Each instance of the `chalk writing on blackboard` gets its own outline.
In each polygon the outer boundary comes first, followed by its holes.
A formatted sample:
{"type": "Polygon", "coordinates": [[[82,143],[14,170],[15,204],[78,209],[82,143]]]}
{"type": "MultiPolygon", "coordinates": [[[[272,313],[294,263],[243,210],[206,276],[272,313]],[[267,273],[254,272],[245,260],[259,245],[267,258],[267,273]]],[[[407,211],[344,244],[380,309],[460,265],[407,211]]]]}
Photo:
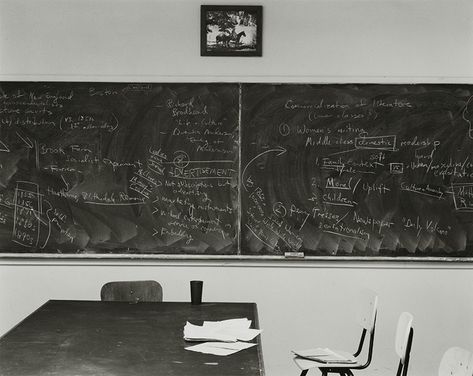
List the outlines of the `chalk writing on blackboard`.
{"type": "Polygon", "coordinates": [[[8,82],[0,85],[0,248],[2,253],[131,253],[235,254],[237,250],[238,140],[238,84],[176,84],[46,83],[8,82]]]}
{"type": "Polygon", "coordinates": [[[473,256],[472,215],[473,160],[471,138],[471,87],[463,85],[293,85],[243,84],[242,96],[242,254],[283,254],[287,252],[302,252],[306,255],[321,256],[473,256]]]}
{"type": "Polygon", "coordinates": [[[0,84],[0,254],[163,255],[279,256],[292,255],[319,256],[473,258],[473,90],[471,85],[385,85],[223,84],[211,83],[189,84],[127,83],[5,82],[0,84]]]}

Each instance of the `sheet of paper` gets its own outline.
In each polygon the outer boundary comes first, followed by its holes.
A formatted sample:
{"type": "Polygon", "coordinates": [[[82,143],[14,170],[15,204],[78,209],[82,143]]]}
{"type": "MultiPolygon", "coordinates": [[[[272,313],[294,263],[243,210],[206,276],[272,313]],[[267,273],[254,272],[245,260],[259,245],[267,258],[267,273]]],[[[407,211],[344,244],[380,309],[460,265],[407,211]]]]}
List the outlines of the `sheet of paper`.
{"type": "Polygon", "coordinates": [[[184,328],[184,339],[188,341],[208,341],[208,340],[229,342],[233,342],[237,341],[236,335],[229,334],[222,331],[218,327],[214,328],[210,328],[201,326],[194,325],[188,322],[187,322],[184,328]]]}
{"type": "Polygon", "coordinates": [[[309,349],[293,351],[296,355],[307,357],[317,357],[331,355],[333,354],[333,351],[327,348],[312,348],[314,349],[309,349]]]}
{"type": "Polygon", "coordinates": [[[306,358],[306,359],[318,361],[326,363],[356,363],[355,357],[351,355],[346,355],[340,354],[328,348],[315,348],[311,349],[293,351],[294,354],[300,357],[306,358]]]}
{"type": "Polygon", "coordinates": [[[184,339],[188,341],[213,341],[236,342],[237,340],[244,341],[251,341],[263,331],[249,328],[252,321],[245,318],[240,318],[238,319],[234,319],[219,321],[205,321],[202,326],[195,325],[187,322],[184,328],[184,339]]]}
{"type": "Polygon", "coordinates": [[[237,338],[237,340],[244,341],[250,341],[252,340],[258,335],[262,332],[262,330],[256,329],[243,329],[245,330],[237,329],[238,330],[230,329],[226,329],[225,332],[227,334],[233,336],[237,338]]]}
{"type": "Polygon", "coordinates": [[[256,343],[236,342],[231,343],[215,342],[207,342],[185,348],[186,350],[203,353],[216,355],[221,356],[227,356],[235,353],[242,350],[252,347],[256,345],[256,343]]]}
{"type": "Polygon", "coordinates": [[[213,328],[220,328],[224,327],[227,328],[244,329],[248,329],[251,325],[252,321],[246,318],[238,318],[236,319],[231,319],[219,321],[204,321],[202,326],[204,327],[213,328]]]}

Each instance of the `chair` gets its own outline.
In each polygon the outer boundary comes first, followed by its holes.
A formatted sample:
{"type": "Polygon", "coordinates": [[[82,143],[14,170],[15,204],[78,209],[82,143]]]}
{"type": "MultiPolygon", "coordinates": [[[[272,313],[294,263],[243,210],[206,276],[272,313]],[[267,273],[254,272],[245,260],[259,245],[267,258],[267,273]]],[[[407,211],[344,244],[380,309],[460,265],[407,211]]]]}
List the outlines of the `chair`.
{"type": "Polygon", "coordinates": [[[357,321],[362,328],[361,336],[359,342],[357,350],[353,354],[343,351],[333,351],[342,359],[348,359],[348,362],[338,361],[335,363],[323,363],[297,356],[294,357],[294,361],[298,367],[302,370],[300,376],[305,376],[310,369],[315,368],[319,368],[323,376],[325,376],[329,373],[338,373],[341,375],[352,375],[351,369],[363,369],[369,366],[372,358],[376,323],[378,302],[378,297],[376,293],[370,290],[362,290],[360,298],[360,314],[357,321]],[[360,356],[367,345],[368,347],[367,359],[363,361],[360,356]],[[368,334],[369,340],[365,341],[368,334]]]}
{"type": "Polygon", "coordinates": [[[396,376],[406,376],[408,368],[413,337],[413,330],[412,326],[413,316],[407,312],[403,312],[400,316],[398,322],[396,333],[395,344],[395,348],[396,352],[400,359],[396,376]]]}
{"type": "Polygon", "coordinates": [[[444,354],[441,360],[439,368],[439,376],[473,376],[473,355],[469,351],[459,347],[452,347],[447,350],[444,354]]]}
{"type": "MultiPolygon", "coordinates": [[[[405,312],[400,315],[398,322],[395,339],[395,350],[400,359],[397,371],[396,376],[406,376],[409,363],[411,349],[413,337],[413,331],[412,324],[413,318],[410,313],[405,312]]],[[[319,364],[310,368],[314,368],[316,367],[320,369],[323,375],[327,375],[327,373],[332,372],[338,373],[345,376],[348,375],[353,376],[352,369],[360,369],[368,367],[361,367],[356,364],[350,363],[346,363],[333,365],[323,364],[319,364]]],[[[307,373],[308,369],[301,373],[301,375],[305,375],[307,373]]],[[[312,360],[304,360],[308,362],[316,363],[312,360]]]]}
{"type": "Polygon", "coordinates": [[[137,303],[140,302],[161,302],[163,296],[162,287],[158,282],[150,280],[144,281],[120,281],[108,282],[102,286],[100,294],[102,301],[120,301],[137,303]]]}

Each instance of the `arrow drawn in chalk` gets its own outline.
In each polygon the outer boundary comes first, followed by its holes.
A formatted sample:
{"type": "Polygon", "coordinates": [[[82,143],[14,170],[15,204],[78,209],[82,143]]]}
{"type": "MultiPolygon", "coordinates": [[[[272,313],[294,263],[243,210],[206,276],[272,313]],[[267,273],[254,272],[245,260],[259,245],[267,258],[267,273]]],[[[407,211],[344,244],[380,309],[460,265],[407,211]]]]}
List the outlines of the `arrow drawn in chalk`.
{"type": "Polygon", "coordinates": [[[0,152],[10,152],[10,149],[9,148],[5,143],[0,140],[0,152]]]}
{"type": "Polygon", "coordinates": [[[17,136],[25,143],[28,148],[32,149],[34,146],[33,142],[27,136],[23,136],[18,132],[16,132],[17,136]]]}
{"type": "Polygon", "coordinates": [[[115,131],[118,128],[119,124],[118,118],[117,118],[113,112],[112,113],[112,117],[113,117],[115,122],[115,126],[109,131],[110,133],[115,131]]]}
{"type": "Polygon", "coordinates": [[[468,135],[470,139],[473,139],[473,126],[471,121],[469,117],[469,114],[471,117],[470,110],[471,104],[473,104],[473,96],[470,96],[468,100],[462,113],[462,117],[464,121],[465,121],[468,123],[469,127],[468,135]]]}
{"type": "Polygon", "coordinates": [[[271,249],[276,250],[274,251],[278,251],[280,250],[278,245],[276,244],[274,247],[270,245],[264,241],[259,237],[257,235],[252,229],[249,225],[245,224],[247,225],[245,225],[252,234],[260,241],[265,245],[271,249]]]}
{"type": "Polygon", "coordinates": [[[263,155],[267,153],[273,152],[277,152],[278,153],[277,156],[280,156],[286,153],[287,151],[288,150],[280,146],[279,146],[276,148],[267,150],[261,153],[256,156],[249,162],[248,162],[243,171],[241,177],[242,175],[242,183],[246,191],[248,191],[247,186],[246,188],[244,176],[246,171],[250,164],[263,155]]]}
{"type": "Polygon", "coordinates": [[[47,205],[48,203],[49,209],[46,210],[46,215],[48,219],[47,225],[48,229],[48,234],[44,242],[44,243],[40,248],[44,249],[46,246],[50,238],[51,234],[51,219],[49,215],[49,211],[50,213],[53,209],[53,207],[51,204],[48,200],[44,200],[47,205]]]}

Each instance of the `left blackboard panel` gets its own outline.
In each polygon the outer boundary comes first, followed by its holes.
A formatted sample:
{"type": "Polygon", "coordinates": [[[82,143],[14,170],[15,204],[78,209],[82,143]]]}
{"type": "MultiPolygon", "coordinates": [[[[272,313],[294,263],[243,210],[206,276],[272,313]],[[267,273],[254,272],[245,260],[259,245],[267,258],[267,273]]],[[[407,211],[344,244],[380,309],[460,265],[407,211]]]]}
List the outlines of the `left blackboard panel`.
{"type": "Polygon", "coordinates": [[[0,254],[158,254],[229,255],[237,253],[238,215],[238,128],[239,88],[237,84],[167,84],[5,82],[0,84],[0,254]]]}

